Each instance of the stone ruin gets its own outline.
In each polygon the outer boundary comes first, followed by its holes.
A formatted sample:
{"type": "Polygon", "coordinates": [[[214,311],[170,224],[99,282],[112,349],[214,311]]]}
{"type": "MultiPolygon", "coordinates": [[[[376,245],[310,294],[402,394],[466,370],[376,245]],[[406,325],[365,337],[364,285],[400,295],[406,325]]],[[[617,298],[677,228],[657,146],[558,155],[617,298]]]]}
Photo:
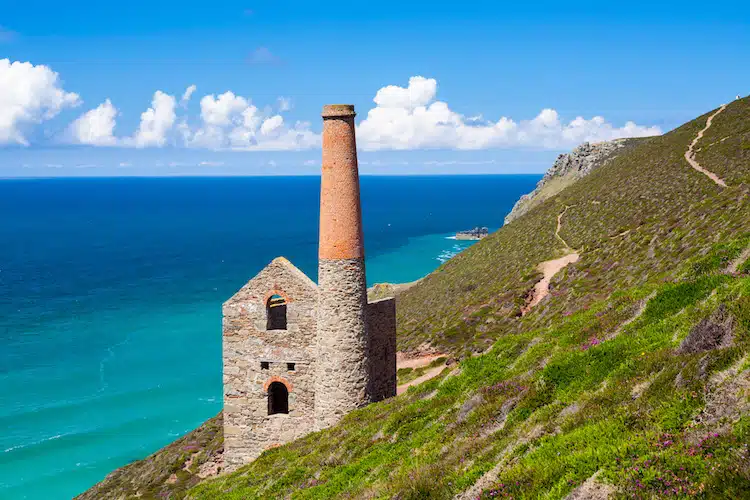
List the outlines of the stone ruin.
{"type": "Polygon", "coordinates": [[[223,304],[224,461],[225,470],[231,471],[257,457],[265,450],[335,424],[351,410],[396,395],[396,333],[395,302],[392,297],[369,303],[367,297],[358,168],[354,124],[354,108],[350,105],[326,105],[323,110],[323,137],[318,285],[285,258],[276,258],[223,304]]]}

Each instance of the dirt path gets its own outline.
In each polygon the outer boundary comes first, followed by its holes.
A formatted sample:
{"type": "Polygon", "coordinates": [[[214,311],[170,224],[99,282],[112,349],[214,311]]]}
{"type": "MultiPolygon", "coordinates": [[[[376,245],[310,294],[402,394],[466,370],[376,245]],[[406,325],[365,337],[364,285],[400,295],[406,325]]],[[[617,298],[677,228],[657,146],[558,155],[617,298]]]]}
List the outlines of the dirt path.
{"type": "Polygon", "coordinates": [[[524,316],[534,307],[549,295],[550,284],[553,277],[559,272],[570,264],[577,262],[581,256],[573,249],[572,249],[564,239],[559,234],[561,229],[563,216],[571,206],[566,205],[563,211],[557,217],[557,226],[555,232],[555,236],[564,246],[569,253],[559,258],[540,263],[537,268],[543,275],[542,279],[536,283],[530,295],[530,299],[526,305],[521,308],[521,315],[524,316]]]}
{"type": "Polygon", "coordinates": [[[529,303],[524,306],[521,311],[523,316],[526,314],[549,294],[549,289],[552,278],[563,269],[570,264],[579,261],[580,255],[574,252],[553,260],[543,262],[539,264],[538,268],[543,274],[543,278],[535,284],[529,303]]]}
{"type": "Polygon", "coordinates": [[[446,367],[445,365],[441,365],[432,368],[428,370],[421,376],[404,384],[397,386],[397,395],[401,394],[406,391],[409,387],[420,384],[424,382],[433,378],[441,373],[446,367]]]}
{"type": "Polygon", "coordinates": [[[746,261],[750,258],[750,246],[748,246],[739,256],[730,263],[725,270],[725,273],[732,274],[736,273],[740,266],[746,261]]]}
{"type": "Polygon", "coordinates": [[[566,205],[563,211],[558,215],[557,220],[557,225],[555,233],[555,237],[565,246],[565,248],[572,251],[572,249],[564,239],[559,235],[561,228],[562,222],[562,218],[569,208],[576,206],[574,205],[570,206],[566,205]]]}
{"type": "Polygon", "coordinates": [[[420,356],[407,358],[402,352],[397,352],[397,369],[408,368],[420,368],[428,365],[435,360],[446,355],[438,353],[434,354],[428,354],[420,356]]]}
{"type": "Polygon", "coordinates": [[[714,113],[707,119],[706,125],[693,140],[685,154],[685,158],[691,166],[693,168],[697,171],[702,173],[711,179],[713,182],[722,187],[727,187],[726,183],[714,173],[700,166],[700,165],[695,158],[694,148],[699,140],[703,137],[705,132],[710,128],[713,118],[715,117],[725,109],[727,105],[724,104],[714,113]]]}
{"type": "MultiPolygon", "coordinates": [[[[429,354],[412,358],[407,358],[400,351],[397,355],[397,369],[408,368],[416,369],[427,366],[435,360],[446,355],[440,353],[434,354],[429,354]]],[[[410,387],[426,381],[440,374],[446,366],[440,365],[427,370],[424,374],[417,378],[401,385],[397,386],[397,394],[401,394],[406,391],[410,387]]]]}

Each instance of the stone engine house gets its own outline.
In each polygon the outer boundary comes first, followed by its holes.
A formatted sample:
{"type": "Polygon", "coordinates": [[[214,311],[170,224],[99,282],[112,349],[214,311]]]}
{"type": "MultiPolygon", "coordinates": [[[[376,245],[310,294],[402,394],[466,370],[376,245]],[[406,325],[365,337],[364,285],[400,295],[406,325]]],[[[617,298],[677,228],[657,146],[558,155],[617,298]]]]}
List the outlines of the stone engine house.
{"type": "Polygon", "coordinates": [[[257,457],[265,450],[334,424],[351,410],[396,395],[396,331],[395,302],[393,298],[367,302],[359,182],[354,125],[354,110],[352,105],[328,105],[323,108],[323,160],[322,164],[318,285],[285,258],[277,257],[223,304],[224,459],[226,470],[233,470],[257,457]]]}

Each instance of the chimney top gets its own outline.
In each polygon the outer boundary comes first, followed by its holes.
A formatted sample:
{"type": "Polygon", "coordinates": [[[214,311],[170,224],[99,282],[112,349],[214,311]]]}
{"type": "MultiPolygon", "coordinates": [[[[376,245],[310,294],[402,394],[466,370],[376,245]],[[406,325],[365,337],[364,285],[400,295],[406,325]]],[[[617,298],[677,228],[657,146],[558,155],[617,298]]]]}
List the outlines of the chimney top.
{"type": "Polygon", "coordinates": [[[354,117],[356,114],[354,110],[354,105],[348,104],[330,104],[323,107],[322,116],[323,118],[348,117],[354,117]]]}

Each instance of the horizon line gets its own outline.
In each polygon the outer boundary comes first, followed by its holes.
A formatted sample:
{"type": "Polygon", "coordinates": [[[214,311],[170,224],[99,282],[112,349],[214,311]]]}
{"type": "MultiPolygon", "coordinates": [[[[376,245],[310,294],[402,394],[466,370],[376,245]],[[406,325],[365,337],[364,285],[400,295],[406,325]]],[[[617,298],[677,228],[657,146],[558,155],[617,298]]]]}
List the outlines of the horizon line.
{"type": "MultiPolygon", "coordinates": [[[[321,174],[221,174],[212,175],[196,174],[177,174],[175,175],[92,175],[70,176],[16,176],[4,177],[0,176],[0,181],[29,180],[49,180],[92,179],[155,179],[178,178],[257,178],[302,177],[321,177],[321,174]]],[[[401,174],[386,174],[360,173],[358,177],[459,177],[482,176],[543,176],[545,173],[429,173],[421,174],[417,173],[401,174]]]]}

